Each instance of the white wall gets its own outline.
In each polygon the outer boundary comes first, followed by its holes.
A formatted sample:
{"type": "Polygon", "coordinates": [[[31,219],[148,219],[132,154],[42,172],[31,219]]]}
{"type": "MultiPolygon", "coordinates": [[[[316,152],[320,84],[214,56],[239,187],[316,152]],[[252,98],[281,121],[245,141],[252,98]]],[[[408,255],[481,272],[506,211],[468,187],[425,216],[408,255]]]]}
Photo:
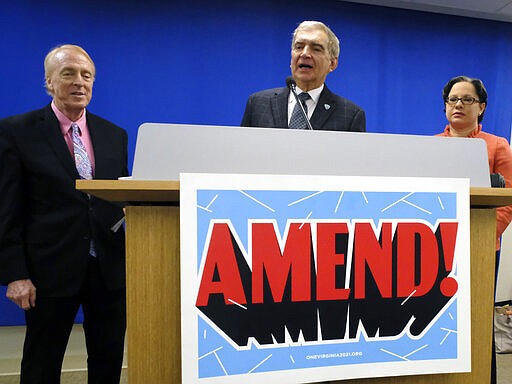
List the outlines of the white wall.
{"type": "Polygon", "coordinates": [[[500,260],[496,296],[496,302],[507,301],[512,299],[512,225],[509,225],[502,237],[502,243],[500,260]]]}

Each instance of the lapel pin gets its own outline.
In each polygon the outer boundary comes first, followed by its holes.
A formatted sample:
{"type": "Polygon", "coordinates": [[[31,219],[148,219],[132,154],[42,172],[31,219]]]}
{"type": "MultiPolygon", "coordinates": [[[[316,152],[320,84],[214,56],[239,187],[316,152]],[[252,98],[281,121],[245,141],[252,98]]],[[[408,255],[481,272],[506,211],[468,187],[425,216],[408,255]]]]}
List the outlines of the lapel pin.
{"type": "Polygon", "coordinates": [[[325,111],[326,110],[328,110],[332,107],[328,104],[324,104],[325,111]]]}

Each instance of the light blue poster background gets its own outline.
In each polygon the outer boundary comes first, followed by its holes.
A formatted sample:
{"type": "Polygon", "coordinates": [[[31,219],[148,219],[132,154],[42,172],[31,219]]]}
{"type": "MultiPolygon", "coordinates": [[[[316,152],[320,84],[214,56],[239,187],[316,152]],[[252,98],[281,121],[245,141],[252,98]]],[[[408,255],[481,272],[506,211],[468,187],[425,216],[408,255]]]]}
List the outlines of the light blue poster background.
{"type": "MultiPolygon", "coordinates": [[[[439,219],[456,219],[456,193],[418,192],[394,192],[316,191],[224,190],[208,190],[198,189],[197,194],[197,234],[198,244],[197,265],[200,266],[210,221],[215,219],[230,220],[246,252],[248,241],[248,219],[267,219],[276,221],[282,238],[288,220],[326,220],[333,219],[352,220],[356,219],[373,220],[376,228],[381,220],[406,219],[423,220],[434,226],[439,219]]],[[[362,335],[359,340],[339,341],[314,345],[288,345],[260,348],[253,345],[247,350],[237,350],[205,320],[198,314],[198,370],[200,378],[295,369],[367,363],[400,362],[426,360],[453,359],[457,357],[457,301],[452,299],[422,338],[417,340],[412,339],[406,334],[395,340],[366,340],[362,335]]]]}

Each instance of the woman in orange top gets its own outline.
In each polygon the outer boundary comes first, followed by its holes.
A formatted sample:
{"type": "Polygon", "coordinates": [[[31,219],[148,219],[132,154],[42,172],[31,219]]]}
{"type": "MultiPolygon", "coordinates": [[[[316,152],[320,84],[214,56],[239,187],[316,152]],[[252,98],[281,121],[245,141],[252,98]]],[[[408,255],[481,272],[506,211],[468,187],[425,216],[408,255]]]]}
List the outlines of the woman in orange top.
{"type": "MultiPolygon", "coordinates": [[[[443,90],[443,98],[445,105],[445,111],[448,124],[439,136],[478,138],[485,140],[487,148],[490,174],[495,173],[501,174],[505,180],[506,187],[512,187],[512,152],[508,142],[505,138],[483,132],[481,124],[487,104],[487,92],[481,80],[462,76],[457,76],[448,81],[443,90]]],[[[496,279],[499,263],[500,238],[512,219],[512,206],[497,208],[496,259],[496,279]]],[[[496,384],[496,366],[493,336],[492,351],[491,384],[496,384]]]]}
{"type": "MultiPolygon", "coordinates": [[[[450,80],[443,89],[443,99],[445,103],[445,111],[448,122],[443,133],[438,136],[477,138],[485,140],[487,147],[490,173],[499,173],[504,177],[507,188],[512,187],[512,152],[509,144],[505,138],[483,132],[481,124],[487,104],[487,92],[481,80],[462,76],[458,76],[450,80]]],[[[512,219],[512,206],[497,208],[497,231],[496,250],[500,250],[500,238],[512,219]]]]}

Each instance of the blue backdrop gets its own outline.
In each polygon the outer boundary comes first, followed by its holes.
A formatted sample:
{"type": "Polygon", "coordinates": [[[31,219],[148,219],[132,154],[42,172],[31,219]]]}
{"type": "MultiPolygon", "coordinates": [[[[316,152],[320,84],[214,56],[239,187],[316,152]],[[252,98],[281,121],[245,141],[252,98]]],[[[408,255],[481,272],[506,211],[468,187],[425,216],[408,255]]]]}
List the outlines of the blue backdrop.
{"type": "MultiPolygon", "coordinates": [[[[114,1],[103,0],[49,1],[0,1],[2,88],[0,95],[0,118],[42,107],[50,101],[44,90],[43,58],[49,49],[59,44],[70,43],[81,45],[89,52],[96,64],[97,74],[90,110],[127,129],[130,139],[131,166],[138,126],[144,122],[226,125],[239,125],[248,95],[261,89],[284,85],[284,80],[289,74],[291,33],[301,20],[318,19],[329,25],[340,38],[341,50],[338,69],[327,77],[327,83],[333,91],[354,101],[366,110],[368,131],[373,132],[430,135],[441,132],[446,124],[441,95],[442,88],[449,78],[462,74],[483,79],[489,94],[489,103],[483,124],[486,131],[509,138],[512,120],[512,23],[508,23],[358,4],[334,0],[294,1],[273,0],[173,1],[136,0],[114,1]]],[[[5,288],[0,290],[0,325],[23,323],[23,313],[5,299],[5,288]]]]}

